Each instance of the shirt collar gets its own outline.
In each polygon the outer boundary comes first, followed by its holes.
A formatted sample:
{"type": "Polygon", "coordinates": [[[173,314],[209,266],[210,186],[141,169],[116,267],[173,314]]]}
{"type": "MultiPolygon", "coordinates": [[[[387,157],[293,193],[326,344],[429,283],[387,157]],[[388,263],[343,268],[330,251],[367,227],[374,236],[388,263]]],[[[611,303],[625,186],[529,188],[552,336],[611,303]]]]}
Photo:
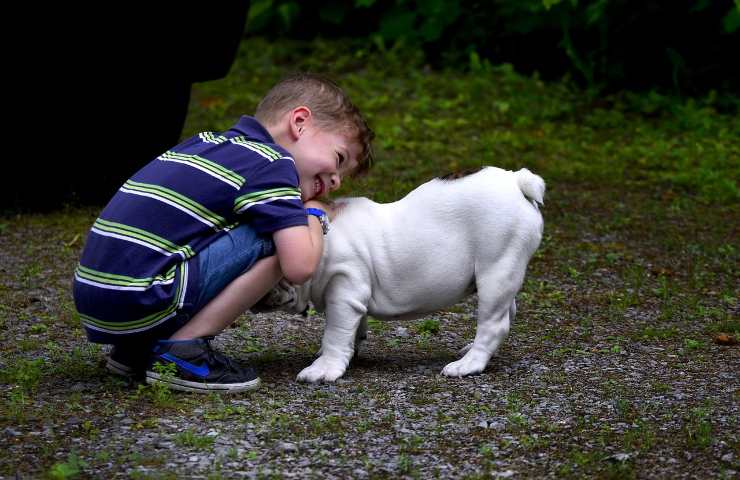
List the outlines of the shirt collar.
{"type": "Polygon", "coordinates": [[[275,143],[269,132],[265,128],[262,124],[261,124],[253,117],[245,115],[241,117],[239,121],[230,129],[246,136],[251,139],[266,143],[275,143]]]}

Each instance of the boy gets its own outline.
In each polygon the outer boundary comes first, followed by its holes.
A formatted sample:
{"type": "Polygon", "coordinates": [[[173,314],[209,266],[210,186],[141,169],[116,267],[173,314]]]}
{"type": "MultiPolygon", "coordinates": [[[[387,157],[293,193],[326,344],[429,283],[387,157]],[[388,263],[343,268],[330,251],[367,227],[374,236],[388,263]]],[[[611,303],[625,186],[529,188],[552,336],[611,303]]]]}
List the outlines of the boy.
{"type": "Polygon", "coordinates": [[[243,367],[211,349],[209,341],[270,290],[282,277],[299,285],[311,277],[320,260],[328,219],[317,199],[340,187],[341,178],[369,168],[372,131],[342,90],[332,82],[314,75],[300,74],[285,79],[272,88],[258,106],[254,117],[243,116],[235,126],[221,134],[203,132],[157,157],[128,180],[113,197],[93,225],[74,276],[74,299],[90,342],[114,344],[106,367],[115,373],[146,378],[149,383],[163,382],[175,389],[189,391],[241,391],[256,388],[260,381],[252,368],[243,367]],[[176,365],[176,375],[161,375],[153,368],[156,363],[176,365]]]}

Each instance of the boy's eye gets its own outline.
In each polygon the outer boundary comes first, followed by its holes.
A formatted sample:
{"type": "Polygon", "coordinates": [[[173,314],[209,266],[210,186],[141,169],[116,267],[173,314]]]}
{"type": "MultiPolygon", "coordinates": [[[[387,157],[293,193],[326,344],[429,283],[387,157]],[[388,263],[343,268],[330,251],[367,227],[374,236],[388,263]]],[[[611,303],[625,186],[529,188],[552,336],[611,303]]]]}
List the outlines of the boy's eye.
{"type": "Polygon", "coordinates": [[[342,165],[344,162],[344,155],[340,153],[338,153],[337,156],[337,165],[338,167],[342,165]]]}

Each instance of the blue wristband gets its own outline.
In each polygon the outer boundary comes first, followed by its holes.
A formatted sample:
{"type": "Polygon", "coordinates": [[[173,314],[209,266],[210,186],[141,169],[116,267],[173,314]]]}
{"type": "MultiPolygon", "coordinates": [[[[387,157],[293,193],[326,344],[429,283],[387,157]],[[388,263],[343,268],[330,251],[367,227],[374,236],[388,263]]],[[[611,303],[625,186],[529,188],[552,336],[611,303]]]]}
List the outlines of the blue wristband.
{"type": "Polygon", "coordinates": [[[313,215],[320,218],[321,217],[326,215],[326,212],[320,209],[316,208],[305,208],[306,214],[313,215]]]}
{"type": "Polygon", "coordinates": [[[329,230],[329,221],[328,216],[325,211],[317,208],[306,208],[305,211],[307,215],[312,215],[317,217],[321,225],[323,234],[326,235],[329,230]]]}

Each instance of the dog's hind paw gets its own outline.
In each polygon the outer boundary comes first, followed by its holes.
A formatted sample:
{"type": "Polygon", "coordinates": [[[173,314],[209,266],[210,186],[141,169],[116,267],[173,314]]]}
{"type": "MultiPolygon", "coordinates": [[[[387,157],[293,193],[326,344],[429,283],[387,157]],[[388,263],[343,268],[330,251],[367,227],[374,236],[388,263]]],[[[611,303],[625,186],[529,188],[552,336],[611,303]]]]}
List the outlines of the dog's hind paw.
{"type": "Polygon", "coordinates": [[[334,360],[327,359],[323,356],[315,360],[312,365],[304,369],[298,374],[297,379],[299,381],[311,383],[315,383],[323,381],[327,382],[331,382],[335,381],[343,375],[347,367],[334,360]]]}

